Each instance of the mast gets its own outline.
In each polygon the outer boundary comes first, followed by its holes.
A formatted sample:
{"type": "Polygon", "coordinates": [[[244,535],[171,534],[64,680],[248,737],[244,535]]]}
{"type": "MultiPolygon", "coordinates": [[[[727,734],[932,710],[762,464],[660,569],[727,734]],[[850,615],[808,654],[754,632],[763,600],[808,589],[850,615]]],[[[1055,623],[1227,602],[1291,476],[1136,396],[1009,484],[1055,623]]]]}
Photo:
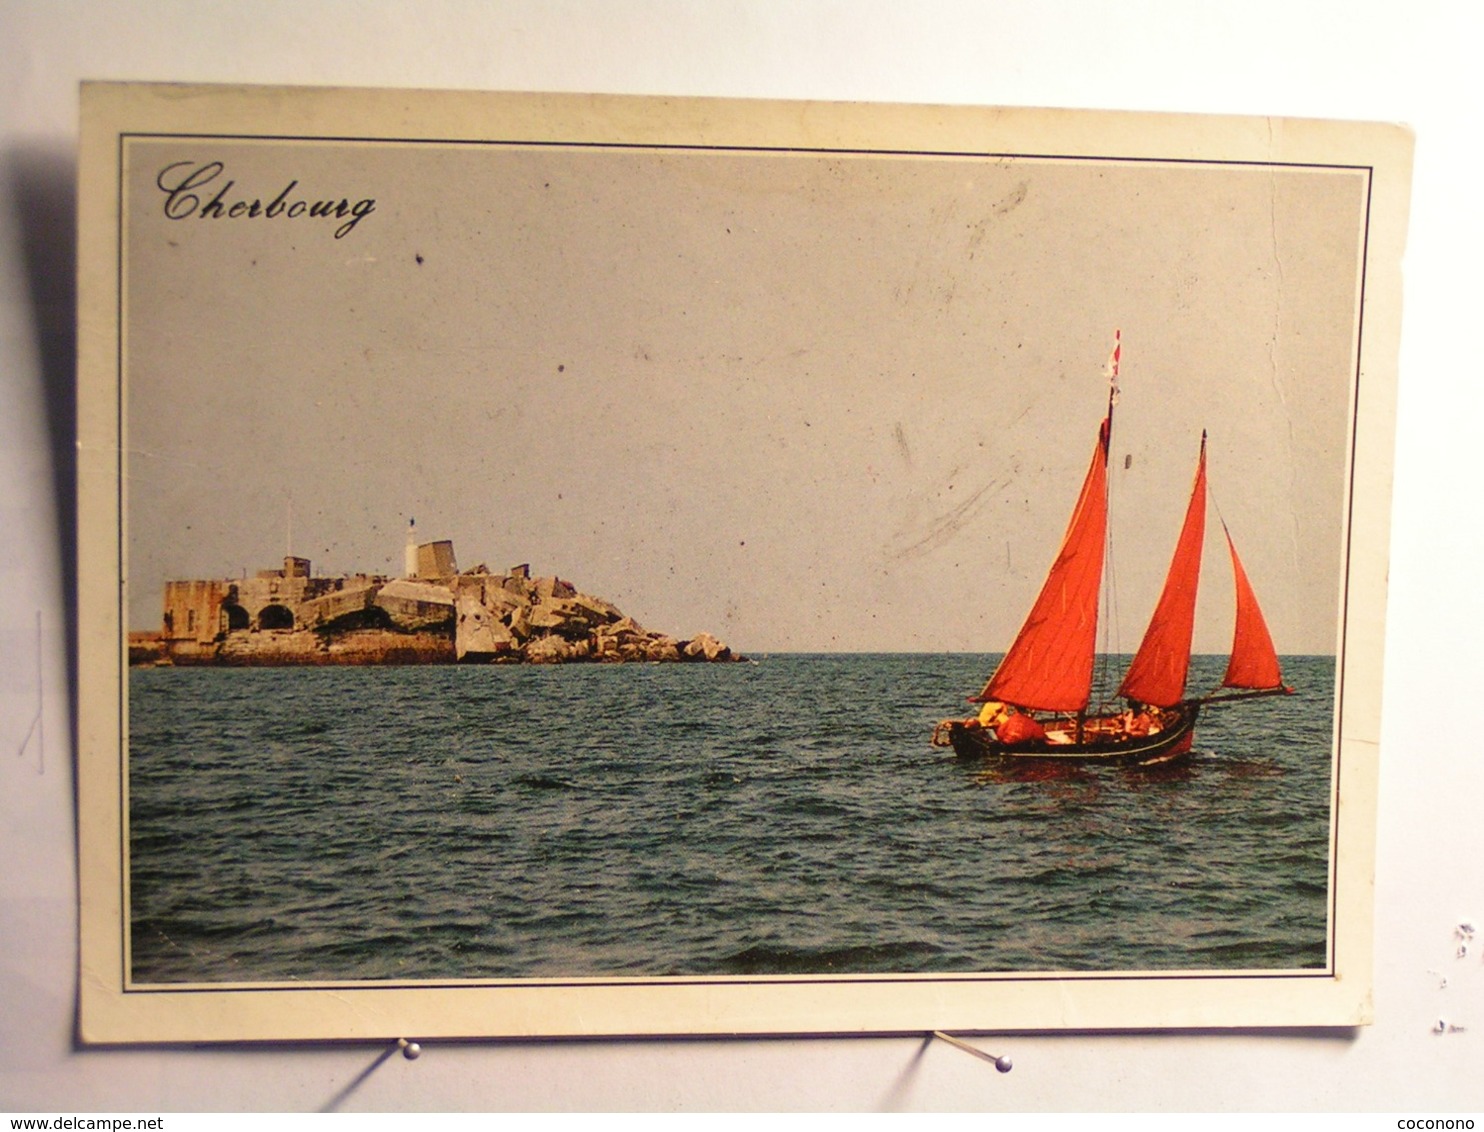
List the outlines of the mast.
{"type": "MultiPolygon", "coordinates": [[[[1117,403],[1117,372],[1123,360],[1123,330],[1113,326],[1113,348],[1109,353],[1109,362],[1104,370],[1109,378],[1109,407],[1103,417],[1103,455],[1104,477],[1107,472],[1107,462],[1113,447],[1113,408],[1117,403]]],[[[1113,552],[1112,535],[1107,528],[1107,508],[1109,504],[1109,488],[1104,478],[1103,487],[1103,549],[1104,563],[1113,552]]],[[[1088,700],[1093,698],[1090,680],[1088,691],[1077,711],[1077,725],[1076,742],[1082,742],[1083,730],[1088,722],[1088,700]]],[[[1092,656],[1092,675],[1098,676],[1097,636],[1097,614],[1094,613],[1092,656]]],[[[1098,575],[1098,589],[1102,587],[1106,574],[1101,566],[1098,575]]]]}
{"type": "MultiPolygon", "coordinates": [[[[1105,417],[1103,442],[1105,466],[1110,454],[1113,415],[1120,391],[1118,383],[1121,361],[1121,328],[1115,328],[1114,341],[1105,370],[1109,386],[1108,401],[1105,417]]],[[[1083,742],[1088,703],[1084,700],[1083,705],[1076,712],[1075,742],[1079,744],[1083,742]]],[[[1106,557],[1111,554],[1111,536],[1105,532],[1104,567],[1106,571],[1106,557]]],[[[1104,508],[1106,513],[1109,497],[1109,490],[1105,481],[1104,490],[1104,508]]],[[[1097,673],[1096,650],[1094,645],[1094,672],[1097,673]]]]}
{"type": "Polygon", "coordinates": [[[1103,420],[1087,475],[1059,550],[1039,596],[1013,644],[976,701],[999,700],[1022,707],[1052,711],[1073,712],[1086,708],[1091,687],[1106,527],[1106,480],[1108,421],[1103,420]]]}
{"type": "Polygon", "coordinates": [[[1060,547],[1038,597],[1012,645],[974,702],[1001,701],[1026,709],[1084,714],[1090,697],[1094,668],[1100,595],[1106,549],[1108,497],[1107,476],[1112,411],[1118,397],[1117,377],[1121,353],[1121,333],[1115,330],[1115,342],[1108,364],[1109,391],[1108,412],[1101,423],[1092,458],[1060,547]]]}

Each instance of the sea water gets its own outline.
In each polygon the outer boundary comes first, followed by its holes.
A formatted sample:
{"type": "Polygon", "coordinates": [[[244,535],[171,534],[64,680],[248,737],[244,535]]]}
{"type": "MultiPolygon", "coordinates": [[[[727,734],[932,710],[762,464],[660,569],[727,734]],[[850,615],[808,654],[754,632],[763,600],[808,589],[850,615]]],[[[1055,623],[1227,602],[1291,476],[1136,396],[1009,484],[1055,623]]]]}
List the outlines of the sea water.
{"type": "MultiPolygon", "coordinates": [[[[967,713],[993,657],[910,655],[770,655],[742,664],[217,669],[161,668],[129,671],[128,866],[133,977],[141,983],[615,976],[1257,969],[1319,968],[1326,964],[1334,693],[1333,657],[1285,657],[1284,675],[1300,694],[1208,708],[1201,716],[1191,759],[1166,768],[1011,768],[959,759],[927,742],[938,719],[967,713]]],[[[1191,688],[1213,688],[1225,661],[1195,657],[1191,688]]]]}

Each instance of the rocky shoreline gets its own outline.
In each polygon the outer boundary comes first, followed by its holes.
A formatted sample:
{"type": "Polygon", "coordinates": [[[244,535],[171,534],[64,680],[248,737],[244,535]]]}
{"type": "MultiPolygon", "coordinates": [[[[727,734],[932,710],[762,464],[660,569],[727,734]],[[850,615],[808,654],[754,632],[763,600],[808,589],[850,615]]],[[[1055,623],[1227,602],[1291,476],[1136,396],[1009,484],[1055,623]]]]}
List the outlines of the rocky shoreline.
{"type": "Polygon", "coordinates": [[[745,659],[708,632],[685,639],[647,629],[606,600],[580,592],[570,583],[556,577],[531,578],[524,568],[496,575],[481,568],[444,578],[387,579],[363,576],[335,580],[337,585],[293,604],[291,625],[242,624],[229,614],[236,596],[227,582],[212,622],[219,630],[209,637],[172,635],[169,615],[165,631],[129,634],[130,665],[289,666],[483,663],[510,664],[731,662],[745,659]]]}

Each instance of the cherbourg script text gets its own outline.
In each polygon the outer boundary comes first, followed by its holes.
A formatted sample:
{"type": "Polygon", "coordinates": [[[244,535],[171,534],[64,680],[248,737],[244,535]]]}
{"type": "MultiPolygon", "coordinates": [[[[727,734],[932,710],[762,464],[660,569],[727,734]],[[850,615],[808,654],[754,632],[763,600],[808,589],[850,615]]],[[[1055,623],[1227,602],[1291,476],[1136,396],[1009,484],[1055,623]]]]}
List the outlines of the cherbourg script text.
{"type": "Polygon", "coordinates": [[[375,210],[375,198],[364,198],[352,203],[348,198],[312,200],[296,192],[298,181],[292,180],[266,204],[262,197],[251,198],[246,194],[233,192],[236,180],[224,179],[225,165],[220,161],[201,162],[188,160],[173,163],[160,170],[156,178],[156,185],[164,195],[163,213],[169,220],[202,219],[326,219],[343,221],[333,230],[334,239],[340,239],[349,234],[361,220],[375,210]]]}

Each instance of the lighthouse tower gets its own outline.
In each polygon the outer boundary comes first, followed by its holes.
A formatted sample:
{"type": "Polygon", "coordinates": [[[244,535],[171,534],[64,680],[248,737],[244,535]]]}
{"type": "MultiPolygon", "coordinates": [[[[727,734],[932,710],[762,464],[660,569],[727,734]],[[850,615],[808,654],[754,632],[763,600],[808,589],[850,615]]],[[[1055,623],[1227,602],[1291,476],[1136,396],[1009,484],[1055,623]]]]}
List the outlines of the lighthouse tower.
{"type": "Polygon", "coordinates": [[[409,579],[418,577],[418,560],[415,518],[410,518],[407,533],[404,560],[404,576],[409,579]]]}

